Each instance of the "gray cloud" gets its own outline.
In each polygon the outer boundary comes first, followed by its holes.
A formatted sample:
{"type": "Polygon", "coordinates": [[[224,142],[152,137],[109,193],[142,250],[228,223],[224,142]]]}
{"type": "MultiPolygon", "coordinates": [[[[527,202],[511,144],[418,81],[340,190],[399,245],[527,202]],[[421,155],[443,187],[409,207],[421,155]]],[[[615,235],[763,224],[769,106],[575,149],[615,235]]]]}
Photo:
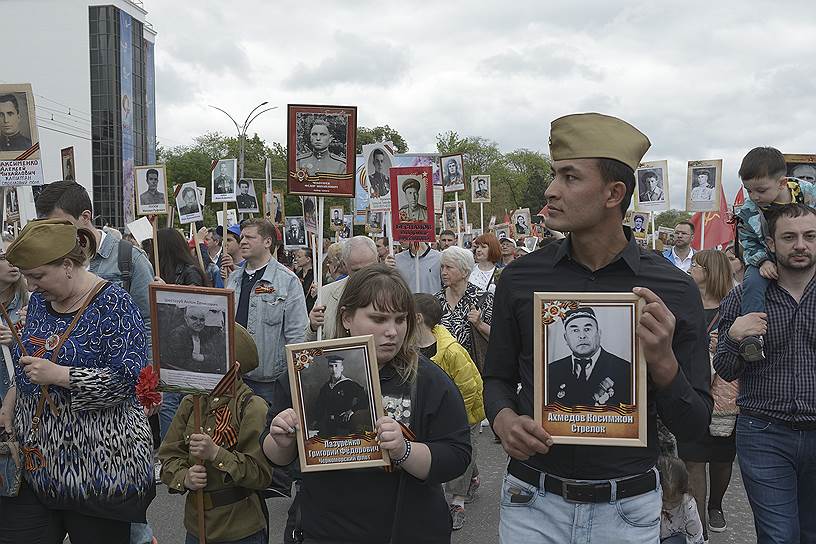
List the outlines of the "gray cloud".
{"type": "Polygon", "coordinates": [[[313,64],[299,62],[283,81],[284,86],[291,89],[331,86],[337,84],[349,84],[370,87],[389,88],[399,81],[408,69],[408,55],[404,49],[407,45],[401,47],[382,41],[365,40],[360,36],[343,32],[337,32],[333,41],[333,50],[330,55],[313,64]]]}

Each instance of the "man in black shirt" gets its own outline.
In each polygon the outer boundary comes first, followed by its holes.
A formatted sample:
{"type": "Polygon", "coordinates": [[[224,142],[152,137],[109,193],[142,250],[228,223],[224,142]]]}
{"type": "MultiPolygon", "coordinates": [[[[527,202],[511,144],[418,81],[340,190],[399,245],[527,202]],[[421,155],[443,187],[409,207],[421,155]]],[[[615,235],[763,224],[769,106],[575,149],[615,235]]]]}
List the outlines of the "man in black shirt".
{"type": "Polygon", "coordinates": [[[679,439],[690,440],[702,435],[708,427],[713,403],[709,391],[710,370],[701,299],[693,281],[657,254],[640,250],[622,220],[635,186],[634,173],[651,142],[634,127],[618,119],[595,113],[565,116],[552,123],[550,149],[555,177],[546,192],[550,214],[546,226],[571,235],[506,266],[496,290],[491,335],[484,374],[486,412],[511,459],[503,488],[500,529],[501,542],[652,542],[659,540],[661,499],[655,467],[658,454],[656,414],[679,439]],[[554,445],[551,437],[534,419],[533,343],[533,292],[636,292],[646,303],[636,331],[649,374],[647,417],[647,448],[595,446],[554,445]]]}

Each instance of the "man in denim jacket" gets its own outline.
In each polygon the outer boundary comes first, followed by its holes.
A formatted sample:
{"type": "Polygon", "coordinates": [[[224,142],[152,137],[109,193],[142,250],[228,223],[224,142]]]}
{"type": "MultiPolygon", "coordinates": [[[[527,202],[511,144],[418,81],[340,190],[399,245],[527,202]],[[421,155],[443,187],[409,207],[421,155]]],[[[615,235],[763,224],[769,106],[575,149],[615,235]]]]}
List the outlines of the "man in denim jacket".
{"type": "Polygon", "coordinates": [[[244,380],[256,394],[264,398],[270,405],[267,427],[276,413],[274,406],[289,394],[287,380],[281,380],[287,367],[284,345],[305,342],[305,329],[309,324],[302,285],[296,275],[272,257],[276,247],[277,237],[275,228],[267,219],[251,219],[244,222],[241,229],[240,247],[241,257],[246,260],[229,276],[225,287],[235,291],[236,322],[244,326],[253,337],[257,345],[260,362],[258,368],[246,374],[244,380]]]}

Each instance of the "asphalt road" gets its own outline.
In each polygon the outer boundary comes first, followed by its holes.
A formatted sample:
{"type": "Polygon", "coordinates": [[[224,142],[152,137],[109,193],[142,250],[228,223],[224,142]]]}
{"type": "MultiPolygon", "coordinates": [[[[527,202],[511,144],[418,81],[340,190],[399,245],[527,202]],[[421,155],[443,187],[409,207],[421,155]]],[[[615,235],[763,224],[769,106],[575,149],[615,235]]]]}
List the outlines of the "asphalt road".
{"type": "MultiPolygon", "coordinates": [[[[493,443],[490,429],[486,429],[479,437],[479,465],[482,484],[475,501],[467,506],[465,527],[454,533],[452,542],[459,544],[490,544],[498,542],[499,494],[506,464],[506,457],[500,445],[493,443]]],[[[735,464],[731,485],[724,500],[725,512],[729,526],[725,533],[711,533],[710,544],[739,543],[750,543],[756,541],[750,508],[743,488],[739,470],[735,464]]],[[[180,544],[184,543],[183,512],[184,497],[168,494],[165,487],[161,486],[148,512],[149,521],[160,544],[180,544]]],[[[291,501],[287,499],[268,499],[267,503],[270,511],[270,543],[281,543],[287,510],[291,501]]]]}

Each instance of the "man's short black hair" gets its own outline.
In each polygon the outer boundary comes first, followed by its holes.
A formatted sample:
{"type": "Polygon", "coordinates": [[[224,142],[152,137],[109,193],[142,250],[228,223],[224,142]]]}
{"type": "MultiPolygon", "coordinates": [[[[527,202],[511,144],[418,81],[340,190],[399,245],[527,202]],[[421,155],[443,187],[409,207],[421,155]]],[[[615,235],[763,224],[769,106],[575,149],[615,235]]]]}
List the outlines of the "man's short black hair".
{"type": "Polygon", "coordinates": [[[158,170],[156,169],[151,169],[153,168],[146,170],[146,177],[151,176],[149,175],[154,174],[158,179],[158,170]]]}
{"type": "Polygon", "coordinates": [[[385,152],[380,148],[376,148],[372,153],[372,157],[378,154],[385,155],[385,152]]]}
{"type": "Polygon", "coordinates": [[[779,178],[786,174],[787,168],[783,154],[777,149],[770,147],[758,147],[749,151],[743,159],[738,174],[742,181],[766,177],[779,178]]]}
{"type": "Polygon", "coordinates": [[[248,188],[249,186],[249,181],[248,181],[245,179],[240,179],[238,183],[239,186],[244,185],[246,185],[248,188]]]}
{"type": "Polygon", "coordinates": [[[689,226],[692,235],[694,234],[695,230],[694,224],[689,221],[679,221],[675,226],[675,230],[678,225],[685,225],[689,226]]]}
{"type": "Polygon", "coordinates": [[[808,215],[812,215],[816,216],[816,209],[805,204],[799,203],[792,203],[773,208],[767,221],[769,234],[772,240],[775,236],[777,221],[781,218],[796,218],[808,215]]]}
{"type": "Polygon", "coordinates": [[[7,102],[11,102],[14,107],[16,112],[19,114],[19,106],[17,98],[12,94],[6,94],[1,96],[0,97],[0,103],[7,102]]]}
{"type": "Polygon", "coordinates": [[[85,210],[93,212],[92,204],[88,194],[84,187],[75,181],[61,180],[46,185],[35,201],[36,214],[40,218],[45,218],[52,214],[55,209],[60,209],[76,219],[80,217],[85,210]]]}
{"type": "Polygon", "coordinates": [[[191,192],[196,196],[196,200],[198,197],[197,190],[191,187],[186,187],[182,192],[182,198],[186,198],[184,197],[191,192]]]}
{"type": "Polygon", "coordinates": [[[626,192],[623,199],[620,204],[621,214],[624,215],[630,205],[636,182],[634,170],[627,165],[614,159],[602,158],[598,158],[598,166],[602,180],[606,183],[610,183],[618,181],[623,182],[626,186],[626,192]]]}

